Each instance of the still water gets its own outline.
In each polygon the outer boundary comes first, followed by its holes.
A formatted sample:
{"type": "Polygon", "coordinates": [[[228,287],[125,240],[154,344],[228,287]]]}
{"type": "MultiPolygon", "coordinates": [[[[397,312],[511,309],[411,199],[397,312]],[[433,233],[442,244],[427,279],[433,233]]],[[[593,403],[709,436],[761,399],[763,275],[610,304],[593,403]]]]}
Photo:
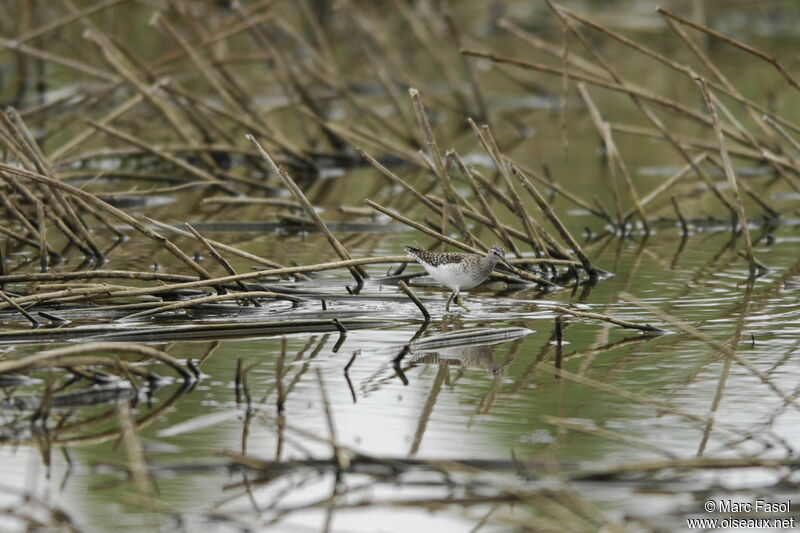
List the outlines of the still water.
{"type": "MultiPolygon", "coordinates": [[[[386,319],[388,327],[350,331],[343,339],[336,333],[152,343],[178,358],[200,360],[204,379],[192,390],[176,397],[177,384],[163,386],[136,407],[137,419],[158,412],[140,431],[146,457],[158,493],[157,514],[136,498],[119,467],[120,445],[107,423],[60,432],[49,452],[29,443],[3,446],[0,460],[6,486],[26,487],[71,512],[83,531],[137,530],[154,524],[225,531],[276,520],[275,531],[317,530],[328,519],[335,531],[407,531],[418,526],[443,531],[467,531],[491,510],[487,530],[506,529],[535,511],[526,507],[476,501],[466,506],[437,506],[426,502],[491,493],[505,487],[560,486],[559,474],[650,460],[697,457],[786,457],[798,438],[797,363],[800,306],[789,282],[800,270],[793,253],[798,227],[789,225],[777,230],[774,244],[758,246],[759,257],[775,270],[747,289],[743,263],[728,246],[728,233],[693,234],[683,246],[677,228],[663,228],[642,247],[641,239],[599,241],[586,247],[596,264],[617,274],[594,286],[537,295],[530,290],[506,291],[498,284],[467,295],[472,312],[444,315],[445,292],[425,285],[414,286],[435,318],[404,358],[392,363],[422,325],[416,307],[403,301],[328,301],[329,310],[345,316],[386,319]],[[327,503],[334,485],[334,473],[299,467],[266,484],[253,472],[231,469],[222,452],[242,453],[265,460],[327,458],[331,455],[320,380],[327,393],[338,445],[373,457],[442,460],[497,460],[497,468],[452,474],[459,481],[450,487],[440,474],[422,471],[384,478],[353,474],[345,477],[332,511],[327,503]],[[624,319],[664,326],[671,333],[653,337],[586,319],[566,318],[560,374],[556,360],[553,304],[571,304],[624,319]],[[738,362],[622,298],[623,291],[726,344],[737,338],[738,362]],[[511,329],[508,340],[492,338],[486,343],[424,347],[427,336],[475,328],[511,329]],[[250,403],[235,391],[235,359],[251,367],[247,375],[250,403]],[[276,420],[279,366],[285,395],[283,430],[276,420]],[[522,466],[528,461],[551,463],[547,470],[537,465],[525,477],[515,473],[512,459],[522,466]]],[[[704,495],[741,486],[779,496],[778,475],[765,468],[669,476],[656,488],[632,479],[605,483],[575,481],[570,488],[617,520],[633,516],[648,523],[677,527],[684,514],[697,514],[704,495]]],[[[305,264],[321,238],[310,235],[278,238],[305,264]]],[[[397,254],[410,235],[398,231],[364,254],[397,254]]],[[[276,319],[286,308],[239,308],[241,320],[276,319]]],[[[343,274],[314,282],[323,292],[345,294],[343,274]]],[[[367,284],[362,295],[396,295],[395,287],[367,284]]],[[[7,354],[22,355],[39,350],[39,345],[6,345],[7,354]]],[[[386,267],[371,267],[372,276],[384,276],[386,267]]],[[[191,323],[192,315],[174,318],[191,323]]]]}

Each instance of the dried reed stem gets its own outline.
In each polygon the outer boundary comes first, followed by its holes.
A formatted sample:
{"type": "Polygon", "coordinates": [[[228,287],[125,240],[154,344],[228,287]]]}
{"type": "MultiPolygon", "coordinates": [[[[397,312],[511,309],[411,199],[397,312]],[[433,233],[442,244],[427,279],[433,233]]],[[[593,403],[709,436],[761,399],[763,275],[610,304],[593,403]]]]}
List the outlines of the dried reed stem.
{"type": "MultiPolygon", "coordinates": [[[[230,264],[215,248],[209,241],[198,232],[187,222],[185,226],[202,244],[213,258],[218,262],[229,275],[236,275],[236,273],[230,264]]],[[[237,284],[241,290],[247,290],[240,280],[237,284]]]]}
{"type": "Polygon", "coordinates": [[[504,161],[494,138],[488,127],[479,128],[471,118],[468,122],[478,137],[482,145],[490,156],[504,181],[511,197],[511,209],[520,219],[527,235],[528,239],[536,254],[549,255],[549,251],[545,245],[542,236],[545,232],[528,214],[516,191],[510,178],[508,168],[504,161]]]}
{"type": "Polygon", "coordinates": [[[161,305],[155,309],[151,309],[139,312],[117,319],[119,321],[128,321],[167,312],[199,306],[210,303],[232,300],[250,300],[263,298],[267,298],[290,301],[294,304],[306,301],[302,298],[293,296],[269,291],[252,291],[246,290],[243,292],[239,292],[231,294],[223,294],[205,297],[195,298],[174,303],[161,305]]]}
{"type": "Polygon", "coordinates": [[[730,158],[714,104],[713,104],[708,86],[702,77],[697,76],[695,80],[698,84],[702,93],[707,108],[713,122],[715,131],[719,145],[725,173],[730,188],[734,198],[734,204],[739,223],[739,226],[743,236],[749,267],[750,277],[756,276],[759,270],[756,262],[748,227],[748,223],[739,191],[737,181],[730,158]]]}
{"type": "MultiPolygon", "coordinates": [[[[326,237],[331,246],[339,257],[344,261],[349,261],[353,259],[350,254],[327,227],[324,222],[300,189],[288,173],[277,165],[269,154],[251,133],[246,135],[247,139],[252,142],[262,156],[268,163],[271,168],[279,177],[284,184],[303,207],[307,214],[314,222],[318,228],[326,237]]],[[[363,279],[369,277],[361,267],[357,265],[348,268],[355,280],[359,285],[363,284],[363,279]]]]}
{"type": "MultiPolygon", "coordinates": [[[[417,89],[409,88],[409,94],[411,98],[414,110],[419,126],[423,133],[433,164],[433,170],[440,182],[446,199],[449,204],[455,207],[453,211],[456,226],[463,236],[468,237],[469,231],[461,213],[456,206],[457,202],[457,194],[454,189],[441,152],[437,143],[428,119],[427,114],[417,89]]],[[[443,219],[443,229],[446,230],[446,222],[448,218],[444,215],[448,210],[448,205],[445,204],[442,211],[443,219]]]]}
{"type": "Polygon", "coordinates": [[[562,237],[572,249],[582,264],[584,269],[590,277],[595,278],[599,275],[599,271],[592,266],[591,262],[579,244],[574,238],[549,205],[522,171],[515,165],[511,165],[511,172],[519,179],[526,191],[530,194],[544,214],[550,221],[562,237]]]}
{"type": "Polygon", "coordinates": [[[23,308],[10,298],[2,291],[0,291],[0,298],[4,301],[11,306],[25,318],[31,322],[33,328],[37,328],[41,326],[41,323],[34,317],[23,308]]]}
{"type": "Polygon", "coordinates": [[[676,200],[674,195],[671,195],[670,198],[671,202],[679,221],[681,228],[683,237],[687,236],[689,232],[687,223],[681,211],[678,203],[676,200]]]}
{"type": "Polygon", "coordinates": [[[422,314],[425,322],[428,322],[432,319],[430,314],[422,302],[414,293],[403,280],[398,282],[398,286],[412,301],[415,304],[422,314]]]}
{"type": "MultiPolygon", "coordinates": [[[[585,84],[579,82],[577,86],[580,93],[589,110],[593,123],[600,133],[607,151],[609,164],[611,167],[612,177],[616,177],[613,165],[616,164],[623,176],[636,212],[642,222],[645,230],[645,234],[650,234],[650,229],[639,196],[632,178],[620,154],[609,125],[603,118],[599,110],[590,95],[585,84]]],[[[625,222],[624,219],[618,222],[624,226],[625,222]]],[[[619,229],[624,232],[623,226],[619,229]]]]}
{"type": "MultiPolygon", "coordinates": [[[[271,268],[287,268],[278,263],[225,244],[211,239],[206,239],[210,244],[216,248],[271,268]]],[[[191,238],[192,234],[189,232],[153,219],[147,217],[143,217],[149,222],[165,230],[176,233],[182,236],[191,238]]],[[[298,273],[294,276],[298,279],[308,280],[309,278],[302,274],[298,273]]]]}
{"type": "Polygon", "coordinates": [[[665,312],[636,298],[628,293],[622,292],[619,296],[624,300],[633,304],[657,316],[663,321],[672,325],[694,338],[704,342],[718,351],[733,359],[752,374],[757,377],[783,400],[797,406],[796,395],[789,395],[777,387],[770,378],[770,376],[762,371],[757,367],[737,354],[735,349],[714,339],[693,326],[685,323],[665,312]]]}
{"type": "MultiPolygon", "coordinates": [[[[381,256],[300,266],[263,270],[205,280],[197,280],[145,288],[135,288],[95,287],[70,289],[19,297],[13,300],[19,304],[38,303],[49,301],[71,301],[75,299],[83,299],[90,296],[95,297],[108,297],[152,295],[172,292],[178,290],[222,285],[238,281],[253,280],[272,276],[346,268],[356,265],[379,264],[405,262],[413,262],[408,256],[381,256]]],[[[514,281],[514,278],[500,274],[503,279],[514,281]]],[[[0,309],[8,308],[8,304],[0,304],[0,309]]]]}
{"type": "Polygon", "coordinates": [[[605,321],[629,329],[636,329],[644,332],[658,334],[666,333],[666,330],[647,324],[640,324],[617,318],[607,315],[598,313],[582,311],[571,309],[561,306],[554,306],[549,308],[557,312],[567,314],[578,317],[588,318],[605,321]]]}
{"type": "Polygon", "coordinates": [[[663,16],[668,17],[731,45],[759,58],[772,65],[786,80],[795,89],[800,90],[800,84],[782,65],[776,58],[742,42],[728,36],[720,33],[704,25],[692,21],[680,16],[658,6],[657,12],[663,16]]]}
{"type": "Polygon", "coordinates": [[[69,357],[79,356],[94,352],[125,353],[135,354],[164,363],[174,369],[184,380],[189,381],[193,379],[192,374],[185,369],[179,362],[167,353],[144,345],[127,343],[103,342],[97,342],[43,351],[21,359],[6,361],[0,361],[0,374],[23,372],[32,368],[40,368],[52,361],[58,360],[69,357]]]}

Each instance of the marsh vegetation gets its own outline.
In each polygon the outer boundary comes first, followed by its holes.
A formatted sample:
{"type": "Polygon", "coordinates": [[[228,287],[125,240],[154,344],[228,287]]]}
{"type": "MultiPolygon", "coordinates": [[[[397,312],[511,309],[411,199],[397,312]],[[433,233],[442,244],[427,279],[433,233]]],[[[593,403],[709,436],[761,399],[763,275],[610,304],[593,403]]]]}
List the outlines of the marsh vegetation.
{"type": "MultiPolygon", "coordinates": [[[[791,1],[707,3],[691,0],[606,2],[287,1],[0,1],[0,202],[4,207],[0,221],[0,528],[12,531],[647,531],[686,530],[688,517],[714,517],[702,507],[707,500],[784,502],[797,493],[800,326],[800,83],[797,76],[800,11],[791,1]],[[469,291],[469,310],[445,308],[448,294],[403,251],[405,247],[481,253],[498,244],[506,253],[487,282],[469,291]]],[[[794,518],[794,509],[768,517],[794,518]]]]}

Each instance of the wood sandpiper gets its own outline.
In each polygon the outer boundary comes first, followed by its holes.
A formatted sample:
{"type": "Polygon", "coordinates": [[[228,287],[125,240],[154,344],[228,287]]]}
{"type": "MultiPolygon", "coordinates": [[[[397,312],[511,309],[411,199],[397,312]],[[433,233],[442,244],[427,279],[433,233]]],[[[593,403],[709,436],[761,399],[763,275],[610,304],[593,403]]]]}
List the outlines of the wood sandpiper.
{"type": "Polygon", "coordinates": [[[449,311],[450,303],[454,302],[465,310],[470,311],[459,299],[459,292],[463,289],[470,289],[480,284],[489,277],[497,263],[505,258],[505,251],[499,246],[495,245],[488,249],[485,255],[452,252],[436,253],[409,247],[404,248],[436,281],[451,289],[452,293],[446,304],[446,311],[449,311]]]}

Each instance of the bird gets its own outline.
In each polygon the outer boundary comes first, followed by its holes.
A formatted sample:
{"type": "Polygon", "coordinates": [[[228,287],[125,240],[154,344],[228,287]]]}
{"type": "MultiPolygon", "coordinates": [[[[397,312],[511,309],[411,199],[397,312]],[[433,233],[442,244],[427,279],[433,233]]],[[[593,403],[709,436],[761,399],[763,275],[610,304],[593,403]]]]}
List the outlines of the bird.
{"type": "Polygon", "coordinates": [[[454,302],[467,311],[471,310],[460,301],[459,294],[462,289],[470,289],[480,284],[489,277],[497,263],[505,258],[505,252],[502,247],[495,245],[488,249],[485,255],[470,253],[451,252],[435,253],[408,246],[404,250],[409,254],[437,281],[452,291],[446,305],[446,311],[449,312],[450,303],[454,302]]]}

